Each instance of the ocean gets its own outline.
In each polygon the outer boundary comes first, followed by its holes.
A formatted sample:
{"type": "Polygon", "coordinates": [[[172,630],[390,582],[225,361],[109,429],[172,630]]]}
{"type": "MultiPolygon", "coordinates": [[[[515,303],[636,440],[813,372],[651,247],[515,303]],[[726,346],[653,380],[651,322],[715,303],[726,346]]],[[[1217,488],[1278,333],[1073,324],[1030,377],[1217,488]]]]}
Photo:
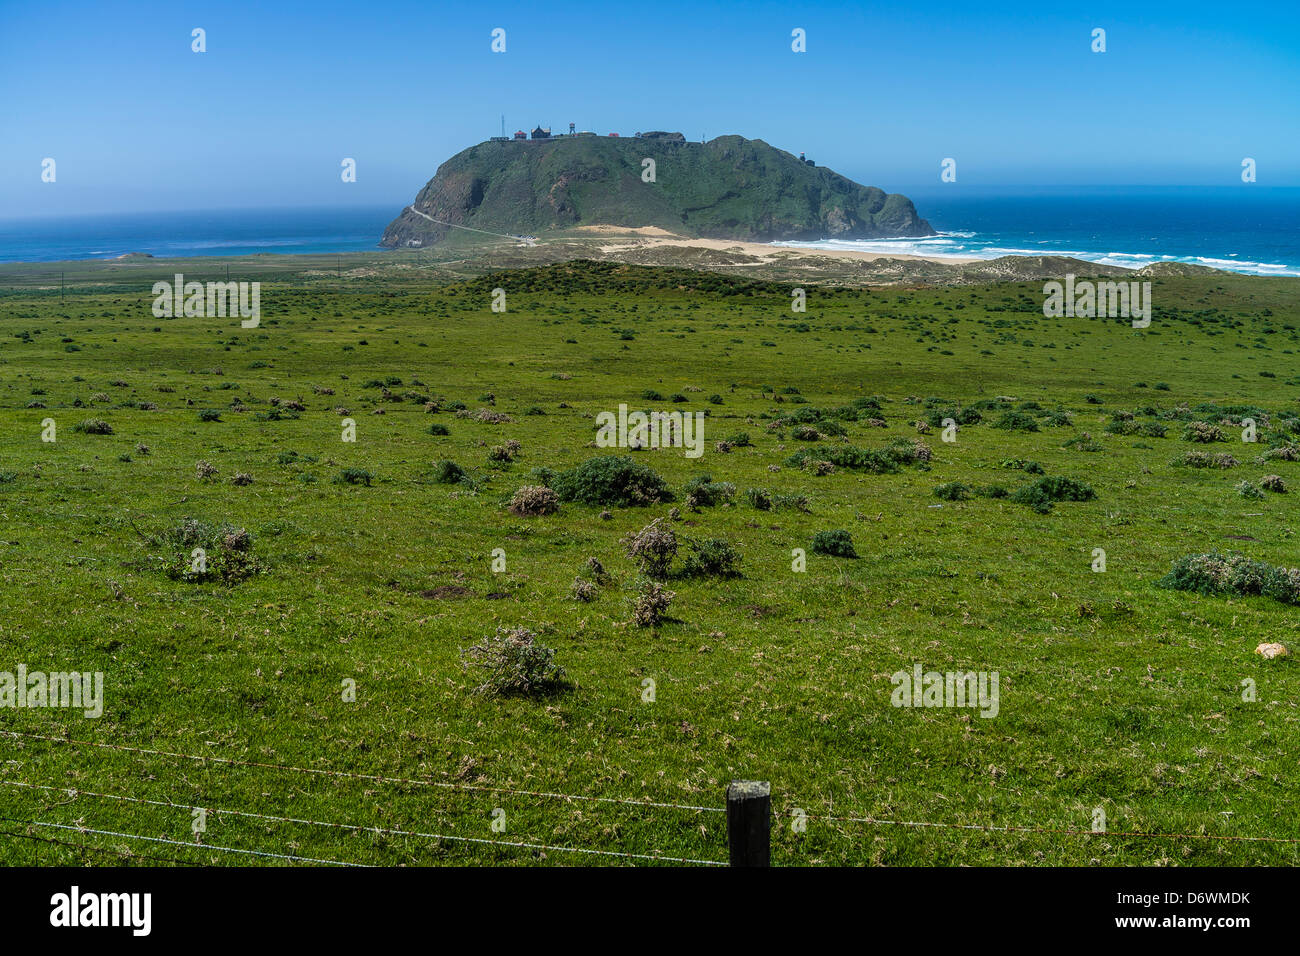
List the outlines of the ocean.
{"type": "Polygon", "coordinates": [[[385,227],[400,213],[402,203],[378,207],[308,208],[119,214],[0,221],[0,262],[39,262],[112,258],[135,251],[158,257],[231,256],[265,253],[283,254],[380,251],[378,243],[385,227]]]}
{"type": "Polygon", "coordinates": [[[985,259],[1008,255],[1062,255],[1110,265],[1134,268],[1160,261],[1193,263],[1246,274],[1300,276],[1300,188],[1248,185],[1221,187],[1065,187],[1013,190],[1003,187],[948,187],[902,190],[941,236],[924,238],[779,243],[784,246],[985,259]]]}
{"type": "MultiPolygon", "coordinates": [[[[942,257],[994,258],[1003,255],[1062,255],[1131,268],[1159,261],[1190,262],[1249,274],[1300,276],[1300,188],[1264,187],[1256,184],[1227,187],[1056,187],[1047,190],[950,185],[904,190],[940,235],[932,238],[781,243],[793,247],[842,248],[942,257]]],[[[111,258],[136,251],[166,257],[379,251],[378,242],[385,226],[401,211],[401,203],[377,207],[155,213],[0,221],[0,262],[38,262],[111,258]]]]}

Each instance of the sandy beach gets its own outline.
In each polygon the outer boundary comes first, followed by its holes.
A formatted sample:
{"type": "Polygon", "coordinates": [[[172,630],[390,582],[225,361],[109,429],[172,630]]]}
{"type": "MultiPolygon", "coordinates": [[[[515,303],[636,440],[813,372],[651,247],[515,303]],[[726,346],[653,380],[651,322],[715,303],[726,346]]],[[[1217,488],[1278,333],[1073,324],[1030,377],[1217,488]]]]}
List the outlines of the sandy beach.
{"type": "Polygon", "coordinates": [[[704,239],[677,235],[658,227],[633,228],[602,225],[577,227],[571,231],[576,234],[608,236],[610,241],[601,246],[601,252],[615,254],[634,249],[651,249],[667,246],[673,246],[716,251],[756,258],[765,263],[777,263],[783,260],[802,259],[810,256],[865,261],[884,259],[925,261],[947,265],[955,265],[981,261],[975,258],[932,257],[895,253],[877,253],[853,250],[836,250],[782,247],[764,243],[721,239],[704,239]]]}

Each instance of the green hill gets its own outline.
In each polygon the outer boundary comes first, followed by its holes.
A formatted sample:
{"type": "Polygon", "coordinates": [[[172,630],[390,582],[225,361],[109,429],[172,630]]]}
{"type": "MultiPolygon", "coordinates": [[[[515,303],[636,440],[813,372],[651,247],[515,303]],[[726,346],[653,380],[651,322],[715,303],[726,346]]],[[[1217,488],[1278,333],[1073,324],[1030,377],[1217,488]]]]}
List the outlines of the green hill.
{"type": "Polygon", "coordinates": [[[545,231],[600,224],[630,227],[654,226],[689,236],[757,241],[934,235],[907,197],[856,183],[824,167],[813,166],[764,142],[729,134],[704,143],[686,142],[681,134],[655,133],[631,139],[582,135],[539,141],[484,142],[465,150],[445,162],[415,199],[386,229],[381,244],[388,247],[423,247],[440,241],[451,230],[447,223],[500,233],[538,235],[545,231]],[[654,159],[655,182],[643,182],[644,160],[654,159]]]}

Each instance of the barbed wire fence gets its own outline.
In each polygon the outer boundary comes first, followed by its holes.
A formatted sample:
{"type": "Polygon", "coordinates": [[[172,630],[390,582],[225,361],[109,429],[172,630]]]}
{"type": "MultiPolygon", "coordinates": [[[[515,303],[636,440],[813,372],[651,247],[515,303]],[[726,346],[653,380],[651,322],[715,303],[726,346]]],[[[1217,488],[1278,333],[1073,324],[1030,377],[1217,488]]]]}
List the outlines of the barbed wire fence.
{"type": "MultiPolygon", "coordinates": [[[[319,777],[570,802],[628,806],[647,811],[674,811],[725,815],[729,860],[711,858],[704,852],[691,856],[556,844],[536,839],[496,839],[451,833],[361,824],[224,807],[209,807],[72,786],[3,778],[0,785],[18,791],[67,797],[65,802],[102,801],[191,812],[202,811],[218,819],[226,817],[290,826],[307,826],[343,832],[426,841],[435,846],[445,843],[513,851],[566,854],[578,859],[602,859],[635,865],[664,864],[691,866],[770,866],[770,835],[773,824],[770,789],[767,783],[734,782],[728,787],[724,807],[432,780],[419,777],[372,774],[329,768],[300,766],[15,731],[0,731],[2,736],[231,767],[257,768],[319,777]]],[[[177,856],[162,857],[40,836],[34,830],[54,831],[260,859],[276,864],[369,866],[374,864],[286,852],[280,847],[250,849],[86,825],[0,816],[0,820],[26,829],[0,830],[0,838],[35,840],[80,852],[113,853],[124,859],[140,859],[179,865],[203,865],[177,856]]],[[[798,811],[803,820],[839,824],[1012,835],[1034,834],[1088,838],[1213,841],[1283,845],[1300,845],[1300,837],[1075,828],[1060,826],[1007,825],[895,819],[864,815],[809,814],[798,811]]]]}

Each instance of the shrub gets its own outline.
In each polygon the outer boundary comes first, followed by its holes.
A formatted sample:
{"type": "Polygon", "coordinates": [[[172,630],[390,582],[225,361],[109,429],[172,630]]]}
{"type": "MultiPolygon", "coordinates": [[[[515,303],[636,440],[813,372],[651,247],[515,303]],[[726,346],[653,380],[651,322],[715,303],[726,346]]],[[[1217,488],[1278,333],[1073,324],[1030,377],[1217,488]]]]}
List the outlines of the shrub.
{"type": "Polygon", "coordinates": [[[1220,427],[1203,421],[1194,421],[1186,424],[1182,437],[1184,441],[1203,443],[1208,443],[1226,441],[1226,437],[1220,427]]]}
{"type": "Polygon", "coordinates": [[[812,553],[849,558],[857,557],[850,534],[845,529],[818,531],[812,539],[812,553]]]}
{"type": "Polygon", "coordinates": [[[1036,474],[1041,475],[1045,473],[1041,464],[1034,460],[1018,459],[1008,459],[1001,462],[1001,467],[1005,469],[1015,469],[1024,471],[1030,474],[1036,474]]]}
{"type": "Polygon", "coordinates": [[[176,525],[146,539],[147,543],[161,552],[153,557],[163,572],[171,579],[195,583],[217,580],[231,586],[262,570],[253,554],[254,538],[248,531],[228,524],[214,525],[196,518],[186,518],[176,525]]]}
{"type": "Polygon", "coordinates": [[[296,464],[301,462],[310,464],[318,461],[317,456],[301,454],[293,450],[284,450],[277,454],[277,464],[284,465],[296,464]]]}
{"type": "Polygon", "coordinates": [[[1062,447],[1073,449],[1085,452],[1100,452],[1104,447],[1098,442],[1088,432],[1085,432],[1065,442],[1062,447]]]}
{"type": "Polygon", "coordinates": [[[598,559],[594,557],[589,557],[584,567],[597,584],[603,585],[609,583],[611,579],[610,576],[598,559]]]}
{"type": "Polygon", "coordinates": [[[216,467],[205,460],[201,460],[196,463],[196,476],[198,480],[211,480],[217,475],[218,471],[216,467]]]}
{"type": "Polygon", "coordinates": [[[931,412],[926,420],[929,426],[936,428],[942,428],[944,419],[952,419],[959,425],[972,425],[980,423],[982,419],[981,413],[974,408],[970,407],[960,409],[953,407],[948,407],[931,412]]]}
{"type": "Polygon", "coordinates": [[[596,599],[598,592],[596,587],[592,582],[580,577],[575,577],[570,593],[570,599],[585,603],[589,603],[596,599]]]}
{"type": "Polygon", "coordinates": [[[214,409],[203,409],[198,414],[198,420],[201,422],[216,422],[221,420],[221,414],[220,410],[214,409]]]}
{"type": "Polygon", "coordinates": [[[672,495],[663,479],[649,467],[626,456],[602,456],[587,460],[573,469],[555,474],[553,486],[561,500],[603,505],[630,506],[643,506],[672,499],[672,495]]]}
{"type": "Polygon", "coordinates": [[[480,408],[471,413],[462,406],[456,413],[457,418],[465,418],[491,424],[511,423],[515,420],[508,414],[485,408],[480,408]]]}
{"type": "Polygon", "coordinates": [[[446,426],[439,423],[433,423],[428,427],[427,431],[430,435],[439,436],[446,436],[450,434],[449,430],[446,426]]]}
{"type": "Polygon", "coordinates": [[[231,478],[232,485],[241,486],[246,486],[253,483],[253,478],[251,474],[242,472],[236,472],[231,478]]]}
{"type": "Polygon", "coordinates": [[[1263,595],[1288,604],[1300,604],[1300,568],[1288,569],[1253,560],[1236,553],[1226,555],[1215,552],[1205,554],[1189,555],[1176,559],[1169,574],[1157,582],[1159,587],[1211,595],[1222,593],[1233,593],[1250,596],[1263,595]]]}
{"type": "Polygon", "coordinates": [[[112,426],[107,422],[101,419],[88,419],[73,426],[73,431],[81,433],[97,435],[110,435],[114,433],[112,426]]]}
{"type": "Polygon", "coordinates": [[[993,423],[992,427],[1005,430],[1013,430],[1035,432],[1039,430],[1037,422],[1032,415],[1017,411],[1011,411],[1003,414],[993,423]]]}
{"type": "Polygon", "coordinates": [[[1183,466],[1199,468],[1207,468],[1211,467],[1225,469],[1237,466],[1239,462],[1227,453],[1212,453],[1204,451],[1190,451],[1170,462],[1175,466],[1183,466]]]}
{"type": "Polygon", "coordinates": [[[1260,486],[1269,491],[1277,493],[1286,493],[1288,489],[1283,479],[1277,475],[1267,475],[1261,479],[1260,486]]]}
{"type": "Polygon", "coordinates": [[[334,482],[342,484],[371,486],[373,475],[367,470],[355,467],[348,467],[341,470],[334,482]]]}
{"type": "Polygon", "coordinates": [[[804,494],[774,494],[772,498],[772,507],[778,510],[794,510],[806,513],[810,511],[809,499],[804,494]]]}
{"type": "Polygon", "coordinates": [[[938,485],[933,492],[935,496],[948,501],[960,501],[969,499],[972,495],[972,489],[967,485],[958,481],[954,481],[938,485]]]}
{"type": "Polygon", "coordinates": [[[566,678],[564,670],[554,663],[555,650],[538,642],[534,633],[523,627],[513,628],[498,627],[495,634],[461,652],[467,659],[466,666],[474,665],[484,671],[485,681],[474,689],[474,693],[486,696],[527,695],[543,693],[563,685],[566,678]]]}
{"type": "Polygon", "coordinates": [[[1300,446],[1288,444],[1268,449],[1262,457],[1266,460],[1300,461],[1300,446]]]}
{"type": "Polygon", "coordinates": [[[1047,476],[1020,488],[1009,497],[1011,501],[1030,506],[1040,513],[1050,512],[1054,503],[1060,501],[1088,501],[1096,497],[1093,489],[1085,483],[1069,478],[1058,476],[1047,476]]]}
{"type": "Polygon", "coordinates": [[[1241,497],[1249,499],[1261,499],[1265,497],[1264,491],[1258,486],[1247,480],[1243,480],[1236,485],[1235,489],[1241,497]]]}
{"type": "Polygon", "coordinates": [[[444,484],[454,484],[467,481],[468,477],[465,471],[452,460],[439,460],[433,467],[432,479],[435,483],[444,484]]]}
{"type": "Polygon", "coordinates": [[[663,518],[659,518],[651,522],[635,534],[623,539],[628,556],[635,561],[642,572],[653,578],[662,578],[666,576],[677,551],[677,539],[671,528],[662,525],[663,518]]]}
{"type": "Polygon", "coordinates": [[[492,446],[488,453],[489,460],[497,462],[506,463],[514,461],[520,451],[521,445],[516,439],[509,439],[502,445],[492,446]]]}
{"type": "Polygon", "coordinates": [[[751,488],[746,490],[745,495],[747,500],[751,506],[757,510],[768,511],[772,509],[773,505],[773,500],[771,495],[767,490],[758,488],[751,488]]]}
{"type": "Polygon", "coordinates": [[[892,473],[899,471],[898,452],[892,454],[888,451],[862,449],[852,445],[840,445],[838,446],[817,446],[801,450],[787,458],[786,464],[797,467],[809,468],[819,473],[824,473],[815,463],[827,462],[835,466],[864,471],[875,474],[892,473]]]}
{"type": "Polygon", "coordinates": [[[633,603],[633,620],[636,625],[643,627],[653,627],[661,623],[676,593],[669,591],[662,585],[652,580],[643,584],[633,603]]]}
{"type": "Polygon", "coordinates": [[[537,516],[551,514],[559,510],[559,498],[551,488],[543,486],[525,485],[516,490],[509,503],[508,510],[518,516],[537,516]]]}
{"type": "Polygon", "coordinates": [[[919,439],[909,439],[900,437],[891,442],[883,451],[886,456],[900,465],[915,464],[924,466],[933,459],[933,451],[929,445],[919,439]]]}
{"type": "Polygon", "coordinates": [[[739,566],[743,556],[724,539],[708,539],[703,541],[692,541],[688,543],[690,553],[685,560],[682,573],[687,576],[707,576],[736,577],[740,575],[739,566]]]}
{"type": "Polygon", "coordinates": [[[736,489],[733,484],[725,482],[713,482],[711,476],[706,474],[694,477],[685,484],[684,490],[688,506],[697,507],[710,507],[729,502],[734,498],[736,489]]]}

